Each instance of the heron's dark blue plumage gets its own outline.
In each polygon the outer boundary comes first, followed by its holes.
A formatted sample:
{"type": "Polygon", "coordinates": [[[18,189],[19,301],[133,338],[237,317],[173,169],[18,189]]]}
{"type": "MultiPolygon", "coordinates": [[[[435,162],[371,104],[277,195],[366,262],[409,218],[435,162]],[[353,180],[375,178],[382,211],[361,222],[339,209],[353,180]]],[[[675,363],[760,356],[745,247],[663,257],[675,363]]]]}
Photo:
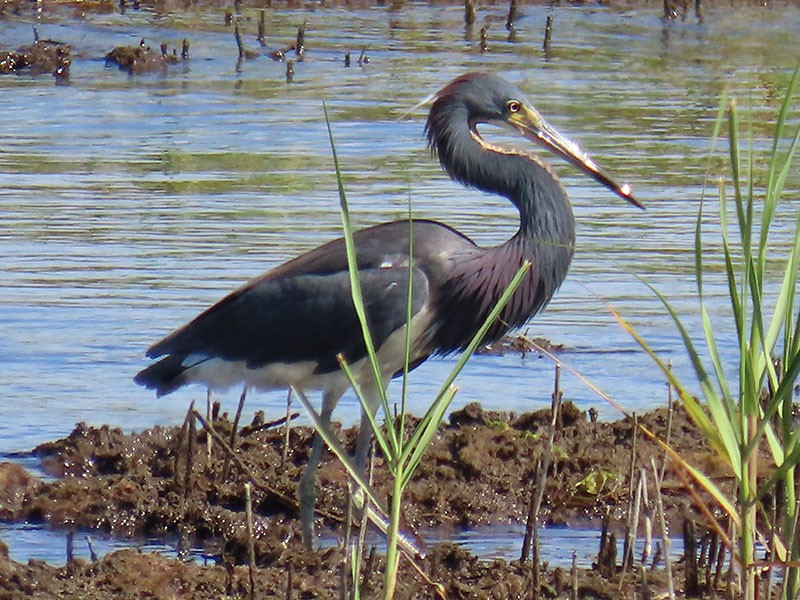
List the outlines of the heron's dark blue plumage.
{"type": "MultiPolygon", "coordinates": [[[[531,269],[485,337],[489,342],[527,321],[549,302],[567,274],[573,253],[575,230],[573,213],[564,189],[546,164],[530,154],[489,145],[477,132],[478,123],[506,124],[555,153],[635,205],[628,186],[619,187],[572,143],[546,124],[515,86],[494,75],[474,73],[461,76],[437,93],[426,126],[428,141],[448,175],[457,182],[505,197],[519,209],[520,228],[511,239],[497,247],[483,248],[447,225],[427,220],[412,220],[413,254],[410,258],[409,221],[395,221],[360,231],[353,236],[367,317],[385,379],[404,369],[409,272],[412,268],[411,365],[416,365],[433,354],[445,354],[463,349],[478,330],[522,264],[529,260],[531,269]]],[[[325,423],[350,382],[339,369],[337,356],[341,354],[353,368],[373,414],[380,403],[375,381],[365,359],[365,344],[351,298],[345,242],[340,238],[282,265],[241,287],[148,350],[148,357],[160,359],[137,374],[134,380],[164,395],[190,382],[219,388],[242,382],[246,387],[322,389],[321,419],[325,423]]],[[[322,437],[316,436],[299,492],[304,541],[310,546],[313,536],[314,473],[322,448],[322,437]]],[[[363,413],[356,449],[356,464],[364,467],[370,438],[369,419],[363,413]]]]}
{"type": "Polygon", "coordinates": [[[500,123],[508,119],[507,107],[510,99],[524,101],[524,95],[514,86],[497,76],[483,73],[474,73],[461,76],[437,94],[426,125],[428,144],[436,152],[445,171],[457,182],[508,198],[520,211],[520,229],[509,241],[495,248],[479,249],[454,261],[446,282],[434,287],[438,292],[437,302],[442,321],[436,336],[437,353],[462,349],[468,344],[478,325],[482,323],[525,260],[531,261],[531,269],[495,324],[487,334],[486,341],[493,341],[512,329],[523,324],[549,302],[567,274],[573,253],[575,237],[574,217],[567,197],[556,175],[543,163],[530,155],[512,150],[499,150],[481,142],[475,125],[482,122],[500,123]]]}
{"type": "MultiPolygon", "coordinates": [[[[557,178],[542,161],[522,152],[494,148],[483,142],[476,130],[477,123],[502,123],[508,119],[508,101],[526,102],[519,89],[495,75],[475,73],[460,77],[441,90],[433,103],[426,127],[429,145],[435,150],[445,171],[457,182],[508,198],[520,210],[520,228],[516,235],[496,248],[481,248],[451,227],[432,221],[413,221],[414,275],[413,314],[426,310],[431,314],[415,339],[415,360],[464,349],[524,261],[531,261],[531,269],[496,323],[490,329],[485,341],[492,341],[525,322],[548,303],[566,276],[574,249],[574,220],[568,199],[557,178]]],[[[350,297],[345,244],[341,238],[283,265],[243,286],[149,349],[148,356],[163,360],[139,373],[135,380],[164,394],[196,379],[213,387],[215,380],[198,368],[213,359],[241,363],[252,372],[274,363],[313,362],[315,375],[338,371],[338,353],[354,364],[365,356],[365,347],[350,297]]],[[[407,266],[409,243],[407,222],[398,220],[355,233],[359,269],[372,332],[377,348],[406,322],[407,266]]]]}

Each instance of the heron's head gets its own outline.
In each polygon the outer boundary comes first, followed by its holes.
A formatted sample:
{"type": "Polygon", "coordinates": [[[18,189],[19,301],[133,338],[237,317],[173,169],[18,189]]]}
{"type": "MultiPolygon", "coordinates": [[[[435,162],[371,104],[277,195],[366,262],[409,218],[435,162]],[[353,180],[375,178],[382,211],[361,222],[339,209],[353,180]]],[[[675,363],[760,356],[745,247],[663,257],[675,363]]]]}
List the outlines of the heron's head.
{"type": "Polygon", "coordinates": [[[488,150],[502,153],[506,151],[485,141],[478,132],[477,125],[484,123],[509,127],[565,160],[635,206],[643,208],[634,198],[628,185],[619,186],[595,164],[593,160],[573,142],[550,126],[516,86],[496,75],[487,73],[468,73],[457,78],[437,93],[427,121],[426,129],[429,145],[442,156],[449,155],[453,158],[458,151],[459,135],[466,123],[474,140],[488,150]]]}

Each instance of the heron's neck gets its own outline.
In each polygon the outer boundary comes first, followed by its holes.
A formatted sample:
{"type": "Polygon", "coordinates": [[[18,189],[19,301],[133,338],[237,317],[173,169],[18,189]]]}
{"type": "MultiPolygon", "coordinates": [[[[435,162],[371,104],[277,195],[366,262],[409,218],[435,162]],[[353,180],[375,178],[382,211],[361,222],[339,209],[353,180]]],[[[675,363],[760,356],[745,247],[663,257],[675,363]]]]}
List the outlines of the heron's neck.
{"type": "Polygon", "coordinates": [[[558,178],[547,165],[533,156],[492,146],[480,139],[465,126],[456,135],[456,141],[449,144],[446,152],[439,154],[443,167],[453,179],[471,187],[506,197],[518,208],[520,216],[520,230],[513,240],[526,246],[554,245],[567,249],[571,255],[575,237],[574,216],[567,196],[558,178]]]}

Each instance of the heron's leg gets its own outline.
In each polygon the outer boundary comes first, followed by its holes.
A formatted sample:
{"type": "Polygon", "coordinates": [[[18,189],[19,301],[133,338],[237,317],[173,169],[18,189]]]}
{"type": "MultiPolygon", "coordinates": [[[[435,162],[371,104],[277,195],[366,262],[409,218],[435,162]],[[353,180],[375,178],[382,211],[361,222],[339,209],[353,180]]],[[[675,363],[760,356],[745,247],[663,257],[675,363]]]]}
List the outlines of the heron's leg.
{"type": "MultiPolygon", "coordinates": [[[[299,510],[302,532],[302,536],[305,546],[311,549],[313,545],[314,535],[314,510],[316,499],[316,471],[325,442],[319,433],[315,433],[311,451],[308,460],[306,468],[300,481],[298,490],[299,510]]],[[[333,393],[327,390],[323,393],[320,419],[324,427],[329,427],[332,413],[342,393],[333,393]]]]}
{"type": "MultiPolygon", "coordinates": [[[[206,421],[209,427],[213,429],[214,423],[212,416],[213,394],[211,388],[207,388],[206,409],[206,421]]],[[[212,441],[213,439],[211,435],[206,435],[206,463],[208,466],[211,462],[212,448],[212,441]]]]}
{"type": "MultiPolygon", "coordinates": [[[[371,425],[366,414],[362,411],[360,424],[356,442],[355,455],[354,454],[355,465],[359,472],[362,476],[366,474],[369,453],[373,432],[371,425]]],[[[376,413],[373,410],[373,415],[376,413]]]]}
{"type": "Polygon", "coordinates": [[[284,427],[284,438],[281,462],[282,467],[285,463],[288,455],[288,451],[291,425],[290,422],[290,416],[292,397],[292,389],[290,386],[287,394],[286,409],[286,413],[284,427]]]}
{"type": "Polygon", "coordinates": [[[232,427],[231,435],[229,444],[232,449],[235,447],[235,443],[238,430],[238,426],[243,409],[244,403],[246,399],[248,388],[247,384],[245,384],[242,389],[232,427]]]}
{"type": "MultiPolygon", "coordinates": [[[[362,407],[361,418],[356,444],[354,458],[355,466],[364,481],[370,484],[368,473],[368,462],[373,431],[368,414],[362,407]]],[[[347,514],[348,522],[348,538],[351,517],[355,516],[356,520],[361,521],[361,533],[362,537],[365,529],[366,522],[365,518],[366,512],[363,512],[365,497],[355,501],[354,494],[360,491],[355,481],[351,479],[349,486],[347,514]]],[[[373,384],[363,387],[366,398],[366,406],[373,418],[380,403],[380,398],[377,387],[373,384]]],[[[357,570],[360,570],[360,556],[359,558],[357,570]]],[[[360,541],[363,543],[363,536],[360,541]]]]}
{"type": "MultiPolygon", "coordinates": [[[[371,440],[373,433],[370,421],[365,411],[362,408],[361,419],[356,444],[354,459],[355,459],[355,464],[361,474],[365,476],[371,440]]],[[[380,397],[376,385],[372,385],[365,389],[367,403],[372,416],[374,417],[380,404],[380,397]]]]}

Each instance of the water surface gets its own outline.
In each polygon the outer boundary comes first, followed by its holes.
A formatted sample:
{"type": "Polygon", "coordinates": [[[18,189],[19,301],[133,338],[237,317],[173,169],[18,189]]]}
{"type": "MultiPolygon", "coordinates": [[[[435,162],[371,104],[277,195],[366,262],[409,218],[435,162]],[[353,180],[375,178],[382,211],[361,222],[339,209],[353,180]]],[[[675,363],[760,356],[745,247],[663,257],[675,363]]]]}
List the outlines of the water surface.
{"type": "MultiPolygon", "coordinates": [[[[307,21],[305,61],[296,63],[294,83],[284,82],[285,65],[263,57],[237,65],[232,29],[223,26],[221,10],[198,8],[166,15],[146,10],[75,16],[65,9],[40,14],[39,35],[72,45],[71,85],[57,87],[50,75],[0,77],[0,383],[0,453],[19,452],[68,433],[76,422],[117,425],[131,431],[180,421],[190,401],[204,399],[204,390],[191,387],[160,400],[131,382],[149,345],[243,282],[340,234],[341,222],[322,103],[327,102],[356,225],[365,226],[406,216],[410,197],[414,216],[442,220],[487,245],[500,243],[514,232],[517,215],[505,200],[464,189],[448,181],[424,146],[425,108],[412,108],[459,73],[491,69],[518,84],[553,124],[588,148],[597,162],[633,187],[648,211],[638,212],[564,165],[555,164],[572,199],[578,223],[577,249],[570,276],[551,304],[525,330],[567,347],[561,358],[630,410],[643,411],[666,402],[664,379],[610,315],[607,303],[629,319],[687,380],[691,377],[674,325],[640,278],[664,291],[691,325],[698,322],[692,273],[694,222],[702,195],[714,199],[714,184],[703,185],[725,171],[721,158],[709,163],[710,137],[721,94],[734,94],[751,113],[754,146],[761,149],[796,56],[800,11],[794,6],[707,7],[703,20],[663,22],[655,5],[636,8],[525,6],[517,22],[516,42],[506,41],[505,7],[482,7],[478,18],[490,24],[489,53],[479,52],[478,29],[465,31],[462,7],[410,4],[401,7],[276,9],[266,11],[269,47],[291,44],[298,24],[307,21]],[[114,45],[137,44],[142,36],[151,45],[191,40],[191,60],[162,74],[130,76],[101,59],[114,45]],[[540,51],[544,22],[551,12],[555,17],[551,53],[540,51]],[[370,63],[354,65],[363,46],[370,63]],[[343,68],[344,52],[352,52],[353,67],[343,68]]],[[[476,400],[488,408],[523,411],[549,406],[554,366],[547,358],[508,356],[475,356],[460,379],[454,409],[476,400]]],[[[438,358],[412,374],[409,409],[421,414],[455,360],[438,358]]],[[[595,405],[604,418],[617,418],[615,411],[568,373],[561,387],[582,409],[595,405]]],[[[796,221],[798,178],[789,180],[790,198],[776,224],[775,247],[784,247],[796,221]]],[[[0,24],[0,43],[11,48],[31,41],[31,19],[12,18],[0,24]]],[[[719,274],[706,283],[719,332],[730,332],[719,274]]],[[[276,416],[283,411],[284,392],[252,395],[247,408],[276,416]]],[[[256,9],[243,9],[246,44],[255,49],[256,9]]],[[[358,402],[348,394],[337,411],[338,419],[355,422],[358,402]]],[[[734,342],[723,337],[720,350],[735,370],[734,342]]],[[[502,133],[484,130],[492,140],[526,145],[502,133]]],[[[239,391],[220,397],[226,409],[232,410],[239,391]]],[[[710,205],[708,231],[713,232],[714,204],[710,205]]]]}

